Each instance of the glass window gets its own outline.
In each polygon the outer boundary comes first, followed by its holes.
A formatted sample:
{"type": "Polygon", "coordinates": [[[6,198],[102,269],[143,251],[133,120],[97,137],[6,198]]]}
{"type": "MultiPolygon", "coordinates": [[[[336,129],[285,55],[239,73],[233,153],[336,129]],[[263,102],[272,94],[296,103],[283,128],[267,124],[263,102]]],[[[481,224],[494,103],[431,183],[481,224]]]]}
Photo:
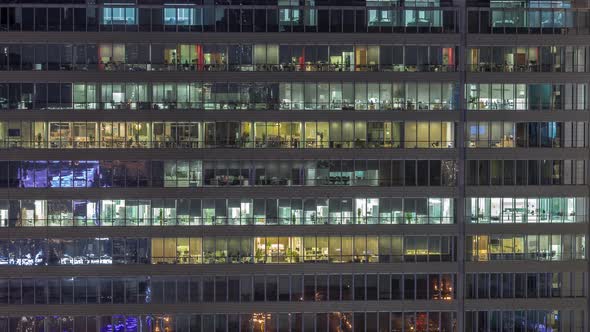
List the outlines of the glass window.
{"type": "Polygon", "coordinates": [[[104,24],[132,25],[136,24],[136,8],[128,7],[104,7],[102,10],[102,18],[101,23],[104,24]]]}

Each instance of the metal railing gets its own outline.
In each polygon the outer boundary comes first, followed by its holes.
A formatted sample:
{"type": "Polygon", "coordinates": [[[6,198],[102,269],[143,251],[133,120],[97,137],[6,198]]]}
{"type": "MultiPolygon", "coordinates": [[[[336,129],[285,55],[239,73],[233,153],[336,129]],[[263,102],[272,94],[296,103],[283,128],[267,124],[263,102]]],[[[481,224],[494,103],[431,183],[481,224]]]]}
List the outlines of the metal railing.
{"type": "Polygon", "coordinates": [[[0,96],[0,110],[35,110],[52,111],[75,110],[168,110],[176,111],[189,110],[225,110],[234,111],[243,110],[248,111],[257,110],[280,111],[284,110],[327,111],[331,110],[338,111],[448,111],[454,109],[454,105],[449,101],[438,102],[418,101],[405,101],[401,99],[390,101],[371,102],[367,101],[343,101],[321,102],[293,101],[269,101],[265,102],[247,101],[205,102],[199,101],[192,102],[158,101],[153,102],[143,101],[119,102],[85,102],[63,103],[50,103],[36,104],[31,101],[9,102],[0,96]]]}
{"type": "Polygon", "coordinates": [[[288,139],[246,140],[231,140],[214,143],[196,140],[178,141],[148,140],[128,138],[122,138],[114,140],[91,140],[81,137],[61,140],[49,141],[31,141],[12,138],[0,140],[0,149],[218,149],[222,148],[281,149],[350,149],[413,148],[436,149],[454,148],[454,141],[429,140],[423,141],[377,141],[355,140],[351,141],[319,140],[301,140],[297,138],[288,139]]]}
{"type": "Polygon", "coordinates": [[[300,64],[301,63],[259,64],[238,64],[226,63],[214,64],[192,63],[139,63],[109,62],[90,64],[71,64],[23,63],[19,65],[0,63],[0,71],[97,71],[120,72],[143,72],[147,71],[168,72],[456,72],[456,65],[432,64],[416,64],[412,65],[396,64],[333,64],[321,62],[300,64]]]}
{"type": "Polygon", "coordinates": [[[299,226],[320,225],[387,225],[408,224],[415,225],[454,224],[454,217],[432,217],[420,215],[416,216],[376,217],[367,216],[355,217],[303,217],[303,216],[287,218],[255,217],[227,217],[223,216],[199,217],[150,217],[136,218],[132,217],[110,218],[82,218],[71,215],[69,217],[59,216],[46,218],[26,219],[8,219],[0,220],[0,227],[14,227],[18,228],[41,227],[123,227],[152,226],[156,227],[165,226],[270,226],[293,225],[299,226]]]}
{"type": "Polygon", "coordinates": [[[466,65],[469,72],[587,72],[587,69],[585,65],[577,65],[545,64],[539,64],[533,63],[516,65],[485,63],[478,64],[466,65]]]}

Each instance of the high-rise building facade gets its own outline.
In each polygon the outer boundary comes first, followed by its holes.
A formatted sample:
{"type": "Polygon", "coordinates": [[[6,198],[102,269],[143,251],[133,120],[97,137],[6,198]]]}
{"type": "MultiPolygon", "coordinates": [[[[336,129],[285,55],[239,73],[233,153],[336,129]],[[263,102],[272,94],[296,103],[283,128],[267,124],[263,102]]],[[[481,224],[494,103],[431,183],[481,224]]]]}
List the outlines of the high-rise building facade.
{"type": "Polygon", "coordinates": [[[590,42],[590,0],[116,0],[0,0],[0,332],[290,332],[589,332],[588,202],[590,42]]]}

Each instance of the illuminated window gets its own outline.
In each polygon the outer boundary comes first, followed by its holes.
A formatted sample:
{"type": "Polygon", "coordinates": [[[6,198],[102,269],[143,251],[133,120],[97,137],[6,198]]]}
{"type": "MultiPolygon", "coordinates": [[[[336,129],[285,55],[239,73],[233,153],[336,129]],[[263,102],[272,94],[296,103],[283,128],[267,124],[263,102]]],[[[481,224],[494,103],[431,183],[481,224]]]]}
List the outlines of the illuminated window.
{"type": "Polygon", "coordinates": [[[126,24],[131,25],[136,24],[136,9],[129,7],[104,7],[102,13],[102,24],[126,24]]]}
{"type": "Polygon", "coordinates": [[[164,25],[195,25],[195,8],[174,7],[176,8],[164,8],[164,25]]]}

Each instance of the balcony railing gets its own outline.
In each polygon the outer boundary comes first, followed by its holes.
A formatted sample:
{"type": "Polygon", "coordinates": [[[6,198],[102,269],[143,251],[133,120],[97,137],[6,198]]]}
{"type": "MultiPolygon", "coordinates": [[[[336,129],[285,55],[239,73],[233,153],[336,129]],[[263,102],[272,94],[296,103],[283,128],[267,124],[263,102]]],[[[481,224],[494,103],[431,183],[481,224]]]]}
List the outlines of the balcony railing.
{"type": "Polygon", "coordinates": [[[585,65],[566,65],[568,66],[557,64],[538,64],[534,63],[514,65],[487,63],[475,64],[467,65],[470,72],[572,72],[576,73],[587,72],[585,65]]]}
{"type": "Polygon", "coordinates": [[[257,110],[280,111],[286,110],[303,111],[331,110],[338,111],[443,111],[453,110],[454,105],[450,101],[436,102],[420,102],[399,100],[375,102],[360,101],[354,102],[339,101],[327,102],[307,102],[303,101],[297,102],[288,101],[278,102],[242,102],[238,101],[216,102],[176,102],[170,101],[146,102],[93,102],[53,103],[37,105],[30,101],[23,101],[15,103],[9,103],[0,97],[0,110],[41,110],[50,111],[73,110],[189,110],[222,110],[241,111],[257,110]]]}
{"type": "Polygon", "coordinates": [[[304,217],[301,209],[301,216],[297,217],[274,218],[262,216],[254,217],[235,217],[213,216],[209,218],[203,217],[168,217],[136,218],[130,217],[113,219],[109,218],[99,219],[58,216],[41,219],[6,220],[0,223],[4,227],[11,225],[11,227],[103,227],[170,226],[250,226],[311,225],[365,225],[416,224],[420,225],[431,224],[454,224],[454,217],[431,217],[420,215],[411,215],[392,217],[372,217],[368,216],[356,217],[304,217]]]}
{"type": "Polygon", "coordinates": [[[160,64],[146,63],[102,62],[96,64],[64,64],[48,65],[44,63],[34,64],[36,63],[10,64],[0,63],[0,71],[74,71],[119,72],[145,72],[149,71],[162,72],[456,72],[456,66],[443,64],[372,64],[368,65],[352,64],[308,63],[302,64],[298,63],[238,64],[227,63],[213,64],[181,63],[164,63],[160,64]]]}
{"type": "Polygon", "coordinates": [[[414,148],[441,149],[454,147],[454,141],[427,140],[423,141],[374,141],[356,140],[338,141],[332,140],[328,141],[291,139],[247,140],[224,141],[213,143],[198,140],[184,141],[155,141],[126,139],[103,141],[72,140],[48,141],[6,140],[0,140],[0,149],[17,149],[21,148],[32,149],[214,149],[225,148],[258,149],[270,148],[281,149],[347,149],[414,148]]]}

